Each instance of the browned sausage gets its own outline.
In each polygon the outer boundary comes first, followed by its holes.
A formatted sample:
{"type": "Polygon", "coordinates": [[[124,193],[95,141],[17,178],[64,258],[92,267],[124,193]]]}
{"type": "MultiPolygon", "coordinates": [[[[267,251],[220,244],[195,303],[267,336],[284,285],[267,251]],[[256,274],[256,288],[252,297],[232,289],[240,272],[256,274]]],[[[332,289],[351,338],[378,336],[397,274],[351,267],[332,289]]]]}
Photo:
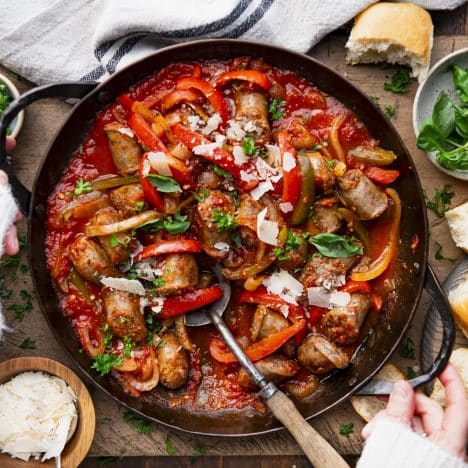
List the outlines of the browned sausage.
{"type": "MultiPolygon", "coordinates": [[[[131,235],[124,233],[119,233],[111,236],[101,236],[98,238],[100,243],[104,249],[112,264],[119,264],[124,262],[130,257],[130,250],[128,247],[128,243],[131,239],[131,235]]],[[[113,223],[119,221],[121,218],[118,213],[110,209],[102,209],[92,218],[92,224],[97,225],[104,225],[113,223]]]]}
{"type": "MultiPolygon", "coordinates": [[[[274,311],[263,305],[258,305],[252,319],[250,333],[251,331],[251,340],[254,341],[261,340],[289,327],[290,323],[281,313],[274,311]]],[[[294,340],[291,339],[283,345],[282,349],[287,356],[291,357],[295,351],[295,345],[294,340]]]]}
{"type": "Polygon", "coordinates": [[[138,296],[133,294],[108,288],[104,288],[102,292],[107,320],[110,329],[114,335],[122,338],[128,335],[135,343],[141,343],[145,341],[147,333],[143,315],[140,310],[140,300],[138,296]]]}
{"type": "Polygon", "coordinates": [[[268,118],[268,101],[266,96],[261,93],[252,91],[242,88],[237,91],[235,95],[236,111],[234,119],[246,132],[246,134],[255,138],[257,144],[262,144],[267,143],[270,139],[270,130],[268,118]]]}
{"type": "Polygon", "coordinates": [[[315,392],[319,386],[320,380],[316,375],[308,374],[303,377],[300,377],[293,380],[285,383],[284,387],[288,394],[289,394],[296,398],[305,398],[309,396],[315,392]]]}
{"type": "MultiPolygon", "coordinates": [[[[267,380],[278,383],[296,375],[299,370],[298,364],[291,360],[281,355],[272,355],[258,361],[254,364],[267,380]]],[[[255,384],[245,369],[241,368],[238,374],[238,384],[242,387],[248,389],[255,389],[256,385],[255,384]]]]}
{"type": "Polygon", "coordinates": [[[296,240],[299,245],[296,249],[291,249],[285,254],[286,258],[283,260],[277,260],[276,263],[280,268],[287,270],[293,270],[302,266],[306,263],[307,257],[307,242],[303,236],[297,231],[291,231],[295,236],[296,240]]]}
{"type": "Polygon", "coordinates": [[[144,195],[143,190],[140,184],[136,183],[134,184],[124,185],[111,191],[109,195],[111,203],[125,218],[133,215],[138,212],[146,209],[147,205],[144,201],[144,195]],[[144,205],[140,205],[142,201],[144,205]]]}
{"type": "Polygon", "coordinates": [[[337,307],[324,314],[321,321],[322,328],[329,339],[339,344],[351,344],[355,342],[359,335],[359,331],[371,306],[370,300],[368,294],[351,294],[351,299],[346,307],[337,307]]]}
{"type": "Polygon", "coordinates": [[[358,169],[353,169],[347,171],[343,176],[338,179],[340,190],[340,197],[344,204],[354,211],[360,220],[368,220],[377,218],[385,211],[388,205],[388,199],[385,193],[378,189],[376,185],[371,181],[358,169]]]}
{"type": "Polygon", "coordinates": [[[87,280],[95,283],[99,283],[101,277],[106,276],[113,276],[115,272],[112,267],[109,258],[104,250],[95,240],[87,238],[84,236],[78,236],[70,245],[68,255],[75,268],[80,275],[87,280]]]}
{"type": "Polygon", "coordinates": [[[104,128],[108,141],[111,154],[115,165],[119,173],[124,174],[134,173],[138,170],[141,154],[141,150],[136,139],[133,135],[130,129],[119,123],[115,122],[108,125],[104,128]]]}
{"type": "Polygon", "coordinates": [[[164,295],[179,293],[185,290],[194,288],[198,282],[198,266],[193,254],[187,253],[183,253],[179,254],[168,254],[163,261],[162,270],[162,286],[156,288],[159,294],[164,295]]]}
{"type": "Polygon", "coordinates": [[[318,152],[307,152],[307,157],[308,156],[314,171],[314,177],[315,187],[317,191],[321,191],[324,193],[328,193],[333,191],[336,182],[336,178],[332,168],[327,165],[327,160],[318,152]]]}
{"type": "Polygon", "coordinates": [[[360,256],[354,256],[347,258],[334,258],[317,255],[313,255],[304,268],[300,277],[300,280],[306,288],[319,285],[332,285],[350,269],[358,260],[360,256]]]}
{"type": "Polygon", "coordinates": [[[321,206],[318,204],[314,204],[313,210],[315,216],[307,221],[307,230],[311,235],[315,235],[321,233],[334,233],[338,231],[341,226],[341,222],[335,210],[321,206]]]}
{"type": "Polygon", "coordinates": [[[307,369],[316,374],[323,374],[335,368],[343,369],[349,365],[349,356],[334,344],[327,340],[323,335],[314,334],[307,337],[301,345],[299,346],[297,356],[299,362],[307,369]]]}
{"type": "Polygon", "coordinates": [[[176,335],[173,331],[166,331],[161,337],[161,341],[158,346],[157,351],[157,356],[159,364],[160,376],[161,383],[167,388],[172,389],[176,389],[185,384],[188,377],[189,364],[186,351],[183,348],[176,335]]]}
{"type": "Polygon", "coordinates": [[[199,227],[199,233],[202,243],[202,247],[206,254],[218,260],[224,260],[229,254],[229,252],[214,246],[219,243],[231,245],[231,237],[229,232],[220,232],[217,226],[213,221],[214,216],[218,211],[226,214],[232,217],[234,216],[234,205],[232,200],[222,192],[218,190],[212,190],[204,200],[199,202],[197,206],[196,221],[199,227]]]}

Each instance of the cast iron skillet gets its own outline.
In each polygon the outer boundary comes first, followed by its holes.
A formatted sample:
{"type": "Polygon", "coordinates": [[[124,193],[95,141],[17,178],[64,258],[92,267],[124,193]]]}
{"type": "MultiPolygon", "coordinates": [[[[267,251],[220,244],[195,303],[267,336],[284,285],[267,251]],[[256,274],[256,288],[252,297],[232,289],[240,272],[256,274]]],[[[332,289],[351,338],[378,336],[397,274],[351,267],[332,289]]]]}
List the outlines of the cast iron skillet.
{"type": "Polygon", "coordinates": [[[395,297],[387,302],[375,325],[355,354],[350,367],[329,377],[311,397],[295,402],[305,418],[311,418],[335,406],[360,389],[364,394],[381,394],[389,391],[387,385],[372,381],[363,388],[381,367],[398,345],[410,323],[424,287],[430,295],[440,314],[444,325],[443,345],[435,362],[424,374],[410,381],[415,386],[425,384],[437,375],[447,363],[453,341],[454,327],[447,301],[432,270],[427,264],[428,229],[424,201],[420,183],[411,157],[395,129],[373,103],[351,83],[323,64],[309,57],[282,48],[255,42],[223,39],[191,42],[162,49],[117,73],[102,83],[63,83],[39,87],[28,92],[9,106],[0,123],[0,166],[9,173],[14,192],[23,211],[29,218],[29,260],[37,296],[46,320],[58,340],[69,353],[81,370],[99,387],[123,405],[153,420],[178,429],[194,433],[229,436],[253,435],[278,430],[282,426],[271,416],[236,411],[188,413],[184,408],[166,406],[164,390],[159,389],[152,401],[130,397],[111,379],[100,377],[90,369],[90,359],[80,352],[80,346],[69,321],[62,314],[46,264],[45,249],[47,200],[69,162],[70,158],[85,136],[97,112],[130,87],[171,62],[204,59],[225,59],[245,55],[262,57],[271,65],[292,70],[316,84],[320,89],[337,98],[357,114],[384,148],[392,150],[398,155],[397,165],[401,173],[395,187],[403,202],[400,248],[394,271],[395,285],[395,297]],[[15,177],[6,156],[4,143],[7,126],[18,112],[33,101],[47,97],[76,98],[81,99],[56,135],[40,165],[31,194],[15,177]],[[410,248],[412,235],[418,235],[420,242],[414,254],[410,248]]]}

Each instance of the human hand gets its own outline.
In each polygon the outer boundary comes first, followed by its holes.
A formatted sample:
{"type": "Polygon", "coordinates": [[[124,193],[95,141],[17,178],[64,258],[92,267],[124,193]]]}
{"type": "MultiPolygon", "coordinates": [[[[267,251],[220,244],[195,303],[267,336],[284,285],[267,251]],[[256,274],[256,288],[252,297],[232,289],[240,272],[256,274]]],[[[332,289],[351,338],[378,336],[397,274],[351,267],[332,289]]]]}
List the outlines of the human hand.
{"type": "MultiPolygon", "coordinates": [[[[17,235],[17,229],[14,224],[9,230],[6,235],[4,242],[5,250],[8,255],[12,255],[16,254],[19,250],[19,245],[17,235]]],[[[16,144],[15,140],[11,137],[7,137],[6,142],[6,148],[7,152],[11,152],[15,148],[16,144]]],[[[0,184],[8,184],[8,176],[4,171],[0,171],[0,184]]],[[[22,214],[18,211],[15,217],[14,221],[15,223],[19,221],[23,218],[22,214]]]]}
{"type": "Polygon", "coordinates": [[[389,398],[387,408],[379,412],[362,430],[362,436],[366,439],[370,436],[377,420],[385,416],[409,426],[416,432],[425,436],[447,452],[458,458],[465,460],[466,444],[468,433],[468,402],[466,397],[463,383],[458,373],[452,365],[448,364],[439,377],[445,389],[447,405],[445,410],[434,400],[419,392],[415,392],[410,384],[406,381],[400,381],[395,383],[389,398]]]}

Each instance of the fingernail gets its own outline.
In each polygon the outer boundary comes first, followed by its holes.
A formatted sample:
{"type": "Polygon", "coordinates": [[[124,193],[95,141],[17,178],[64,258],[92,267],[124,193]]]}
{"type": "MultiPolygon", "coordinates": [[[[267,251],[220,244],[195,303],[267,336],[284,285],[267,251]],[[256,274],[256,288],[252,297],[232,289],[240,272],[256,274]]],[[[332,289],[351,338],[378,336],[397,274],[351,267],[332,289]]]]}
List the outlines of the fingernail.
{"type": "Polygon", "coordinates": [[[393,387],[392,392],[392,396],[395,396],[401,399],[407,399],[408,395],[406,384],[402,382],[396,382],[393,387]]]}
{"type": "Polygon", "coordinates": [[[0,183],[3,184],[7,184],[8,182],[8,177],[6,173],[2,171],[0,171],[0,183]]]}

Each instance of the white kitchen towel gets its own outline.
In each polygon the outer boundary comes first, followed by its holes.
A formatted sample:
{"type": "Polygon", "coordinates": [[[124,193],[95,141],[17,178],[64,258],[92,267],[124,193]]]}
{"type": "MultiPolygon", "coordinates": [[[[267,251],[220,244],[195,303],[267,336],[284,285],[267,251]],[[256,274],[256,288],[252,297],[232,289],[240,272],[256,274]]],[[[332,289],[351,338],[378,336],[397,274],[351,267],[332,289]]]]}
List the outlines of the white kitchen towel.
{"type": "MultiPolygon", "coordinates": [[[[24,0],[18,1],[0,0],[2,19],[0,23],[0,64],[38,84],[67,80],[101,80],[117,70],[163,46],[189,40],[218,37],[236,38],[240,37],[273,43],[301,52],[307,51],[328,33],[350,20],[361,10],[376,0],[131,0],[24,0]]],[[[462,4],[466,0],[414,0],[414,3],[430,9],[452,9],[462,4]]]]}

